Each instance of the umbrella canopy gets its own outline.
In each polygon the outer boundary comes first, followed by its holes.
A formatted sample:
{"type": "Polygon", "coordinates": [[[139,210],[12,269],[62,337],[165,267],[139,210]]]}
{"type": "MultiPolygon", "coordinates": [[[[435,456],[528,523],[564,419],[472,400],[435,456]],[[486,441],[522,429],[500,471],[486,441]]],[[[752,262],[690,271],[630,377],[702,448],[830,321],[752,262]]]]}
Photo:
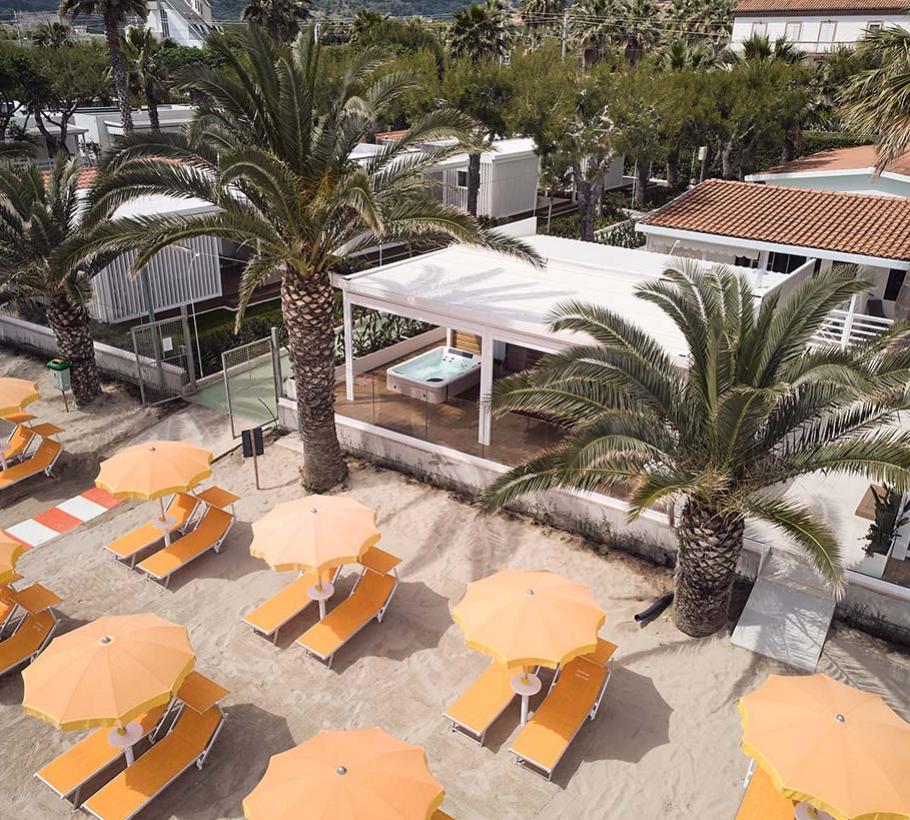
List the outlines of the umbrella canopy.
{"type": "Polygon", "coordinates": [[[179,441],[151,441],[128,447],[101,463],[100,472],[94,484],[117,498],[130,498],[146,500],[158,499],[171,494],[189,490],[211,474],[212,453],[187,442],[179,441]]]}
{"type": "Polygon", "coordinates": [[[522,571],[504,570],[486,578],[469,584],[464,598],[453,610],[453,617],[462,629],[468,646],[491,656],[510,667],[541,665],[553,668],[596,649],[598,632],[605,622],[606,614],[598,605],[585,585],[567,580],[549,571],[522,571]]]}
{"type": "Polygon", "coordinates": [[[303,744],[271,758],[265,775],[253,791],[243,800],[243,811],[249,820],[373,820],[427,820],[443,801],[444,791],[428,770],[425,752],[421,747],[408,744],[378,728],[358,731],[322,731],[303,744]]]}
{"type": "Polygon", "coordinates": [[[0,381],[0,417],[19,412],[26,406],[40,398],[38,387],[35,382],[17,378],[3,377],[0,381]]]}
{"type": "Polygon", "coordinates": [[[0,585],[4,585],[10,582],[15,576],[15,568],[18,560],[24,552],[24,547],[22,543],[14,539],[2,530],[0,530],[0,585]]]}
{"type": "Polygon", "coordinates": [[[808,803],[840,820],[904,820],[910,817],[910,727],[879,696],[853,688],[823,675],[792,677],[771,675],[763,685],[739,701],[743,730],[742,749],[762,766],[785,796],[808,803]]]}
{"type": "Polygon", "coordinates": [[[250,550],[252,556],[264,560],[278,572],[295,569],[320,571],[358,560],[365,550],[379,542],[380,534],[376,527],[376,512],[349,497],[312,495],[293,501],[279,504],[252,525],[253,537],[250,550]]]}
{"type": "Polygon", "coordinates": [[[27,713],[44,719],[62,730],[76,730],[99,726],[123,726],[150,709],[168,703],[194,667],[195,659],[186,628],[149,613],[133,615],[104,617],[54,639],[45,651],[23,671],[24,687],[23,705],[27,713]]]}

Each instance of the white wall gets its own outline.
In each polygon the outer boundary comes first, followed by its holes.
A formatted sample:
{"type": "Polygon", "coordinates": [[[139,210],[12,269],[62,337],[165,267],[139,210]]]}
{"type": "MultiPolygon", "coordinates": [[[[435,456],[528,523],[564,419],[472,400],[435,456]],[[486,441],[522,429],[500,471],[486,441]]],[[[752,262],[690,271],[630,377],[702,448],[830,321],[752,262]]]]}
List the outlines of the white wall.
{"type": "Polygon", "coordinates": [[[830,175],[814,174],[810,176],[772,179],[765,180],[765,184],[794,188],[883,195],[903,197],[910,197],[910,180],[891,178],[881,176],[876,179],[870,174],[834,174],[830,175]]]}
{"type": "Polygon", "coordinates": [[[731,46],[735,47],[752,36],[762,23],[765,27],[764,32],[772,41],[783,37],[795,43],[801,50],[811,53],[825,52],[838,45],[850,45],[859,40],[870,23],[879,23],[885,27],[896,26],[910,30],[910,15],[876,15],[873,11],[862,15],[794,16],[738,16],[734,18],[731,46]],[[834,23],[833,35],[825,37],[823,24],[834,23]]]}

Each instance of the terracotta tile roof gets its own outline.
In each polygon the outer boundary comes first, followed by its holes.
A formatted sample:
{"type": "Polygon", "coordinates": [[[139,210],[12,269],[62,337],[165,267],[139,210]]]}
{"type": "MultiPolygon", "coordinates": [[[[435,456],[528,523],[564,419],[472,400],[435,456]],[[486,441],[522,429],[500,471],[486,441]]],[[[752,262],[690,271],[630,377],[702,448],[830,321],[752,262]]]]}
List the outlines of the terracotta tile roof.
{"type": "MultiPolygon", "coordinates": [[[[778,174],[854,170],[861,171],[874,168],[877,160],[877,154],[875,145],[866,145],[862,146],[827,150],[804,157],[761,171],[760,174],[778,174]]],[[[889,172],[910,176],[910,152],[902,155],[884,169],[889,172]]]]}
{"type": "Polygon", "coordinates": [[[735,181],[707,180],[641,220],[640,225],[703,233],[805,248],[901,260],[910,260],[910,198],[834,192],[735,181]]]}
{"type": "MultiPolygon", "coordinates": [[[[86,188],[90,186],[94,180],[98,172],[97,167],[90,166],[88,167],[83,167],[80,172],[78,177],[77,184],[79,188],[86,188]]],[[[50,170],[44,172],[44,177],[46,181],[50,175],[50,170]]]]}
{"type": "Polygon", "coordinates": [[[400,139],[406,134],[408,133],[406,129],[402,130],[397,130],[382,132],[378,132],[374,134],[375,139],[378,143],[384,140],[392,141],[400,139]]]}
{"type": "Polygon", "coordinates": [[[857,14],[867,11],[886,11],[907,12],[910,8],[909,0],[742,0],[733,10],[734,15],[750,15],[756,13],[786,14],[793,13],[800,13],[808,15],[838,12],[849,14],[857,14]]]}

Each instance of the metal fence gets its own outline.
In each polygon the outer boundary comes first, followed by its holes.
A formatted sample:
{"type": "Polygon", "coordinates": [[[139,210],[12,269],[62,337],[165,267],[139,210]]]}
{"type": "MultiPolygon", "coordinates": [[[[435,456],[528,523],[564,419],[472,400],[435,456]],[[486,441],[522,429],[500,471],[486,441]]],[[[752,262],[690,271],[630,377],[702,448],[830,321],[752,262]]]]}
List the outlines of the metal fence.
{"type": "Polygon", "coordinates": [[[155,405],[184,396],[187,387],[195,389],[195,366],[187,319],[185,315],[174,318],[164,319],[135,326],[131,330],[132,343],[136,364],[136,379],[139,385],[142,403],[146,405],[155,405]]]}
{"type": "Polygon", "coordinates": [[[222,371],[232,434],[236,439],[244,428],[277,423],[277,399],[280,391],[281,375],[280,352],[277,341],[277,331],[271,336],[222,352],[222,371]]]}

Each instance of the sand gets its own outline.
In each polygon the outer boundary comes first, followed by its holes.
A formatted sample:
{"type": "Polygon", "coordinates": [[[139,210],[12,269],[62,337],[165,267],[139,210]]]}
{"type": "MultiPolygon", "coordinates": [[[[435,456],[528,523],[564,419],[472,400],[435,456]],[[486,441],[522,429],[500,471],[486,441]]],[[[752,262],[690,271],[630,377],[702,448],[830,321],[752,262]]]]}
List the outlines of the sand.
{"type": "MultiPolygon", "coordinates": [[[[277,647],[241,623],[242,614],[289,581],[249,556],[250,524],[277,502],[299,496],[296,455],[272,444],[260,462],[263,490],[254,489],[251,465],[234,454],[216,464],[214,482],[239,494],[238,520],[220,555],[209,554],[175,577],[167,591],[115,562],[101,546],[149,516],[151,506],[134,503],[25,556],[19,566],[28,581],[40,581],[63,597],[59,609],[65,631],[104,614],[149,611],[188,625],[198,657],[197,668],[229,688],[226,725],[204,769],[187,771],[141,816],[152,818],[241,818],[241,801],[263,775],[269,756],[303,741],[319,730],[378,726],[426,748],[431,769],[446,788],[445,810],[460,820],[479,818],[732,818],[736,812],[747,762],[740,750],[737,699],[783,667],[731,645],[727,633],[705,640],[688,639],[665,616],[642,630],[631,617],[672,585],[670,573],[616,551],[603,557],[581,539],[508,516],[484,517],[462,500],[387,470],[355,463],[346,493],[378,509],[383,547],[402,556],[402,582],[383,624],[371,623],[340,652],[331,671],[307,656],[292,641],[318,617],[314,606],[283,629],[277,647]],[[616,668],[597,721],[585,725],[549,783],[517,767],[507,749],[518,728],[516,704],[492,728],[484,748],[448,731],[443,709],[481,672],[488,660],[466,648],[449,614],[468,582],[505,567],[550,569],[588,583],[609,616],[602,634],[621,646],[616,668]]],[[[32,774],[77,739],[22,713],[22,678],[16,673],[0,678],[0,746],[5,766],[0,788],[0,817],[67,818],[71,810],[32,774]]],[[[882,694],[908,718],[910,658],[893,647],[848,628],[834,628],[819,669],[882,694]]],[[[0,527],[25,518],[36,502],[27,498],[0,511],[0,527]]],[[[129,425],[129,409],[121,403],[119,412],[96,424],[129,425]]],[[[31,495],[57,496],[59,483],[32,484],[31,495]]],[[[346,594],[354,577],[348,572],[338,584],[338,595],[346,594]]],[[[71,430],[89,425],[70,414],[71,430]]],[[[115,394],[105,399],[115,406],[124,400],[115,394]]]]}

